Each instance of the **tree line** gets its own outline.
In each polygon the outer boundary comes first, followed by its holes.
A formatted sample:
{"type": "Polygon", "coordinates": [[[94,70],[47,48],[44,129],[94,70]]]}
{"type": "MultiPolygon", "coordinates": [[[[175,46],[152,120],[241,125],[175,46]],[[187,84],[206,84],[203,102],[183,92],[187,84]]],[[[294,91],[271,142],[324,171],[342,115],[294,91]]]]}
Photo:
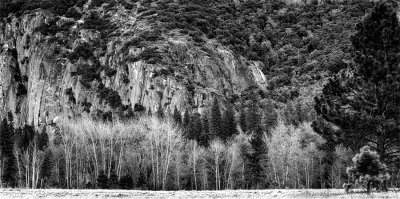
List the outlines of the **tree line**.
{"type": "MultiPolygon", "coordinates": [[[[304,143],[304,147],[310,150],[300,154],[293,154],[303,150],[300,140],[305,139],[304,135],[305,131],[308,137],[319,137],[312,131],[310,122],[299,127],[289,127],[281,120],[277,120],[277,127],[271,127],[267,134],[261,127],[254,128],[250,127],[244,132],[239,125],[235,125],[235,133],[225,137],[215,136],[211,133],[206,136],[194,136],[190,131],[196,123],[197,114],[189,115],[189,119],[182,118],[182,122],[189,120],[188,125],[178,124],[175,118],[179,114],[159,116],[155,114],[151,116],[144,116],[131,122],[102,122],[88,118],[72,119],[63,119],[39,132],[30,126],[14,129],[11,120],[4,119],[1,125],[1,182],[3,187],[46,188],[54,187],[63,188],[107,188],[165,190],[203,190],[275,188],[290,187],[294,188],[313,187],[318,175],[313,174],[319,169],[318,161],[313,155],[317,150],[314,144],[321,142],[321,138],[313,144],[304,143]],[[288,143],[292,152],[287,153],[287,147],[282,148],[282,143],[288,143]],[[296,156],[296,168],[289,158],[296,156]],[[290,173],[296,169],[296,179],[290,173]]],[[[225,131],[225,124],[229,124],[230,112],[228,108],[220,118],[214,118],[218,102],[214,104],[209,113],[209,132],[215,132],[218,127],[213,126],[216,120],[222,121],[220,131],[225,131]]],[[[253,119],[258,116],[251,116],[254,112],[245,111],[249,118],[253,119]]]]}

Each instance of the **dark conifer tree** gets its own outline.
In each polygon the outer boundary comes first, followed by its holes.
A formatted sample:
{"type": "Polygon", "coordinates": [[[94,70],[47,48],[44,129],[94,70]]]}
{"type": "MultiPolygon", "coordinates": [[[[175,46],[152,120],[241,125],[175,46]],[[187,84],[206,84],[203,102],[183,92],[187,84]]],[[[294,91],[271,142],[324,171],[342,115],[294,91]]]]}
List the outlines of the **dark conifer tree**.
{"type": "Polygon", "coordinates": [[[222,136],[222,120],[219,103],[217,99],[218,98],[214,98],[213,104],[212,104],[210,116],[209,127],[210,133],[213,138],[222,136]]]}
{"type": "Polygon", "coordinates": [[[161,105],[160,105],[156,113],[157,117],[163,119],[165,115],[164,111],[161,105]]]}
{"type": "Polygon", "coordinates": [[[61,133],[59,129],[56,129],[55,132],[53,140],[53,144],[56,146],[58,146],[62,144],[63,142],[61,133]]]}
{"type": "Polygon", "coordinates": [[[173,117],[174,121],[178,124],[182,124],[182,118],[181,114],[178,110],[176,106],[174,110],[173,117]]]}
{"type": "Polygon", "coordinates": [[[328,141],[332,142],[330,146],[341,144],[356,150],[365,145],[369,145],[374,150],[378,152],[381,161],[387,165],[393,163],[399,157],[400,137],[397,135],[400,130],[400,70],[399,66],[400,62],[400,29],[398,18],[395,10],[385,2],[376,3],[372,12],[365,17],[365,19],[356,26],[357,32],[352,38],[354,67],[350,67],[332,78],[324,87],[321,94],[315,100],[316,102],[315,109],[321,121],[314,122],[313,128],[328,141]],[[338,127],[336,130],[326,130],[326,125],[333,124],[338,127]]]}
{"type": "Polygon", "coordinates": [[[268,149],[263,139],[264,133],[261,127],[259,125],[258,128],[253,131],[252,136],[250,140],[250,148],[244,152],[246,158],[245,162],[246,170],[245,169],[247,188],[257,189],[262,188],[266,188],[266,181],[265,183],[266,178],[264,169],[262,165],[265,164],[267,151],[268,149]]]}
{"type": "Polygon", "coordinates": [[[39,175],[40,181],[40,187],[43,188],[44,184],[49,179],[52,174],[53,162],[53,154],[51,150],[49,149],[47,149],[45,153],[44,158],[40,167],[40,171],[39,175]]]}
{"type": "Polygon", "coordinates": [[[246,133],[251,135],[251,139],[249,140],[250,146],[244,149],[243,153],[245,157],[245,168],[246,188],[258,189],[259,188],[266,188],[266,184],[265,180],[266,178],[264,169],[262,165],[266,162],[267,147],[263,141],[264,133],[261,122],[261,115],[258,104],[257,95],[253,95],[250,102],[246,116],[242,116],[242,122],[247,121],[242,125],[247,127],[246,133]]]}
{"type": "Polygon", "coordinates": [[[191,139],[195,140],[199,142],[202,138],[202,128],[201,115],[198,113],[194,113],[191,117],[189,131],[189,139],[191,139]]]}
{"type": "Polygon", "coordinates": [[[251,134],[259,129],[261,129],[261,117],[259,108],[257,103],[257,99],[255,96],[251,101],[249,108],[247,112],[246,119],[247,120],[246,123],[247,129],[249,134],[251,134]]]}
{"type": "Polygon", "coordinates": [[[228,104],[227,107],[228,108],[224,111],[223,124],[223,128],[221,136],[222,140],[226,141],[228,139],[238,134],[236,121],[234,109],[233,109],[232,105],[228,104]]]}
{"type": "Polygon", "coordinates": [[[38,149],[43,151],[47,148],[49,140],[49,139],[48,135],[46,131],[46,127],[44,127],[42,131],[38,136],[38,149]]]}
{"type": "Polygon", "coordinates": [[[388,169],[386,165],[380,162],[380,158],[378,154],[374,151],[370,150],[370,146],[366,146],[362,148],[361,147],[360,151],[353,159],[354,166],[347,168],[347,173],[354,176],[360,183],[364,182],[367,189],[367,193],[371,193],[370,192],[371,187],[374,182],[378,182],[382,180],[387,180],[389,177],[388,172],[387,174],[388,169]]]}
{"type": "Polygon", "coordinates": [[[263,129],[268,133],[269,133],[270,129],[271,129],[276,126],[278,118],[278,115],[275,109],[271,103],[269,103],[266,108],[266,112],[265,110],[264,113],[262,120],[263,129]]]}
{"type": "Polygon", "coordinates": [[[190,115],[187,109],[184,113],[183,121],[181,122],[183,122],[183,126],[186,128],[188,128],[190,123],[190,115]]]}
{"type": "Polygon", "coordinates": [[[400,130],[400,90],[400,73],[399,69],[400,59],[399,55],[400,51],[400,28],[396,13],[390,6],[383,2],[379,2],[365,19],[357,25],[357,33],[352,37],[352,41],[354,49],[354,61],[356,66],[354,70],[354,75],[348,76],[345,74],[337,75],[326,84],[321,95],[316,98],[316,110],[317,114],[327,121],[341,128],[334,135],[319,131],[318,126],[314,125],[315,129],[325,137],[334,136],[338,142],[346,144],[356,150],[368,144],[380,154],[381,162],[390,163],[399,153],[393,153],[393,149],[400,143],[400,137],[397,135],[400,130]]]}
{"type": "Polygon", "coordinates": [[[0,160],[2,164],[3,166],[4,164],[3,173],[3,180],[2,178],[3,183],[5,183],[9,186],[15,186],[16,182],[16,163],[15,158],[13,152],[13,144],[14,146],[13,137],[13,133],[10,128],[9,124],[5,118],[1,121],[0,128],[0,160]]]}
{"type": "Polygon", "coordinates": [[[183,131],[184,136],[188,139],[191,139],[191,118],[189,113],[187,109],[184,113],[184,115],[182,119],[183,130],[184,132],[183,131]]]}
{"type": "Polygon", "coordinates": [[[203,114],[201,118],[202,128],[202,132],[201,137],[199,141],[199,145],[206,147],[208,147],[209,143],[210,140],[212,139],[210,134],[209,127],[209,116],[208,112],[207,112],[203,114]]]}

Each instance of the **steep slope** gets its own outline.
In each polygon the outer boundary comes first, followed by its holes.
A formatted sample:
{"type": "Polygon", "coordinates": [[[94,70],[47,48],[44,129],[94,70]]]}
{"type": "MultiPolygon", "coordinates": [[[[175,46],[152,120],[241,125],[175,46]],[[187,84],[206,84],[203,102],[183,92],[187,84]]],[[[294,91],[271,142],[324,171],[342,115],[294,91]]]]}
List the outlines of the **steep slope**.
{"type": "Polygon", "coordinates": [[[128,4],[134,9],[127,9],[123,6],[106,4],[96,7],[90,1],[81,7],[76,7],[68,17],[59,17],[50,12],[39,9],[28,11],[20,16],[11,15],[0,24],[0,43],[2,47],[0,54],[0,116],[12,111],[18,125],[31,124],[38,126],[44,123],[50,123],[56,116],[67,116],[90,115],[103,119],[114,117],[126,118],[133,115],[132,111],[140,111],[144,108],[153,112],[161,107],[165,110],[172,110],[176,107],[182,111],[187,109],[200,112],[215,95],[223,100],[230,99],[250,87],[258,87],[262,89],[266,88],[266,79],[259,66],[260,62],[247,60],[222,45],[217,41],[204,38],[200,45],[190,37],[175,30],[161,31],[152,23],[143,18],[138,20],[137,8],[138,4],[128,4]]]}
{"type": "Polygon", "coordinates": [[[55,116],[69,116],[90,115],[99,119],[128,118],[145,111],[156,112],[160,107],[165,111],[172,111],[176,106],[180,111],[189,110],[202,112],[212,98],[217,95],[222,103],[232,102],[236,108],[249,105],[249,96],[257,97],[264,113],[270,111],[270,104],[284,114],[288,123],[296,123],[294,117],[311,122],[314,118],[313,101],[326,79],[351,64],[351,46],[350,39],[357,23],[373,5],[372,1],[356,0],[347,1],[337,0],[312,0],[304,1],[282,0],[140,0],[26,0],[5,0],[0,6],[0,33],[1,107],[0,116],[11,110],[16,117],[19,125],[26,123],[38,125],[50,122],[55,116]]]}

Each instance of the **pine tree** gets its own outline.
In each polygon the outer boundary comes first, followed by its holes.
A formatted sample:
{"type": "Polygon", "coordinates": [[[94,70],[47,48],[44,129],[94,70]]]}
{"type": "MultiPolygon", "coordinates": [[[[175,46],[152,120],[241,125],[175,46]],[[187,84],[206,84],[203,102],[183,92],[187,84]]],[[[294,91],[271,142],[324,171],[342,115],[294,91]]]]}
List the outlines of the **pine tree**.
{"type": "Polygon", "coordinates": [[[178,110],[176,106],[174,110],[173,117],[174,121],[178,124],[182,124],[182,118],[181,114],[178,110]]]}
{"type": "Polygon", "coordinates": [[[315,99],[316,103],[315,108],[317,113],[326,121],[336,125],[340,129],[337,131],[321,131],[322,127],[317,125],[323,122],[314,122],[314,129],[328,140],[335,140],[338,144],[342,143],[356,150],[365,145],[369,145],[378,152],[382,161],[388,165],[394,161],[396,157],[400,155],[395,148],[399,147],[400,139],[398,133],[400,130],[400,109],[400,73],[399,68],[400,60],[399,56],[400,50],[400,28],[396,13],[390,6],[383,2],[379,2],[375,6],[372,12],[361,22],[357,26],[357,32],[352,38],[352,42],[354,49],[354,55],[355,68],[348,69],[347,73],[341,73],[330,80],[323,89],[322,94],[315,99]]]}
{"type": "Polygon", "coordinates": [[[16,182],[16,161],[13,152],[13,133],[10,128],[9,124],[5,118],[1,121],[0,128],[0,157],[1,165],[3,165],[2,178],[2,182],[7,184],[10,186],[15,186],[16,182]]]}
{"type": "Polygon", "coordinates": [[[213,138],[222,136],[222,121],[220,109],[218,101],[216,97],[213,102],[213,104],[211,108],[210,123],[209,121],[210,129],[210,133],[213,138]]]}
{"type": "Polygon", "coordinates": [[[246,119],[246,123],[247,129],[249,134],[251,134],[259,129],[261,129],[261,117],[259,108],[257,102],[257,98],[254,97],[251,101],[249,108],[247,112],[246,119]]]}
{"type": "Polygon", "coordinates": [[[43,182],[44,184],[46,180],[51,177],[52,173],[53,163],[53,154],[51,150],[49,149],[47,149],[45,153],[44,158],[41,164],[40,169],[39,175],[41,186],[39,187],[43,188],[43,182]]]}
{"type": "MultiPolygon", "coordinates": [[[[360,149],[360,153],[356,155],[353,159],[354,165],[353,167],[347,167],[347,173],[353,176],[361,182],[365,181],[365,184],[367,188],[367,192],[369,193],[371,187],[374,182],[378,182],[383,181],[389,179],[388,169],[386,165],[380,162],[380,157],[375,151],[371,150],[369,146],[366,146],[360,149]]],[[[385,189],[387,187],[382,187],[385,189]]]]}
{"type": "Polygon", "coordinates": [[[42,151],[43,151],[47,148],[49,140],[49,139],[48,135],[46,131],[46,127],[44,127],[42,131],[38,136],[38,149],[42,151]]]}
{"type": "Polygon", "coordinates": [[[191,116],[189,131],[190,132],[189,135],[190,138],[188,139],[196,140],[198,143],[202,138],[202,128],[201,115],[198,113],[196,113],[191,116]]]}
{"type": "Polygon", "coordinates": [[[367,144],[380,155],[380,161],[388,165],[395,162],[399,155],[400,139],[398,135],[400,128],[400,73],[399,68],[400,60],[399,56],[400,50],[400,25],[395,10],[385,2],[377,2],[372,11],[356,26],[357,32],[351,39],[353,47],[353,65],[333,77],[324,87],[321,94],[315,98],[315,109],[320,118],[313,123],[314,130],[326,139],[330,150],[338,143],[356,150],[367,144]],[[336,126],[335,130],[330,130],[332,125],[336,126]]]}
{"type": "Polygon", "coordinates": [[[227,107],[226,111],[224,112],[223,123],[223,129],[221,135],[222,135],[221,138],[224,142],[225,141],[230,138],[238,134],[236,121],[234,109],[233,109],[232,105],[228,104],[227,107]]]}
{"type": "Polygon", "coordinates": [[[191,134],[190,129],[191,131],[190,126],[190,124],[191,120],[190,115],[188,111],[189,110],[185,110],[184,115],[182,119],[182,123],[184,131],[184,134],[186,138],[190,139],[191,134]]]}
{"type": "Polygon", "coordinates": [[[262,165],[265,164],[267,151],[268,149],[263,139],[263,132],[260,126],[253,132],[252,137],[249,142],[251,147],[245,151],[244,154],[246,158],[246,171],[245,169],[246,176],[246,180],[248,184],[249,188],[255,188],[257,189],[262,188],[266,188],[265,178],[266,178],[264,169],[262,165]]]}
{"type": "Polygon", "coordinates": [[[242,130],[244,133],[247,132],[247,125],[246,112],[245,108],[242,108],[240,112],[239,120],[240,126],[242,130]]]}
{"type": "MultiPolygon", "coordinates": [[[[245,116],[242,116],[243,124],[245,120],[244,127],[245,125],[247,129],[246,133],[251,135],[251,139],[249,141],[250,146],[244,149],[243,153],[245,157],[245,176],[246,180],[247,188],[266,188],[265,178],[265,173],[264,169],[262,165],[265,164],[267,151],[267,147],[263,140],[264,136],[264,132],[261,123],[261,115],[257,101],[258,102],[256,95],[253,95],[251,99],[247,113],[245,116]]],[[[245,114],[243,110],[241,114],[245,114]]]]}
{"type": "Polygon", "coordinates": [[[161,105],[160,105],[156,113],[157,117],[161,119],[165,117],[163,116],[165,116],[164,111],[161,105]]]}
{"type": "Polygon", "coordinates": [[[265,110],[263,116],[261,120],[263,126],[263,130],[264,128],[266,132],[269,132],[271,128],[275,127],[277,123],[278,117],[278,115],[273,106],[271,103],[269,103],[266,108],[267,110],[266,112],[265,110]]]}
{"type": "Polygon", "coordinates": [[[190,122],[190,116],[188,111],[187,109],[184,113],[183,121],[183,125],[184,127],[188,127],[190,122]]]}
{"type": "Polygon", "coordinates": [[[61,129],[56,129],[55,134],[54,132],[53,144],[56,146],[58,146],[62,144],[63,143],[62,136],[60,130],[61,129]]]}
{"type": "Polygon", "coordinates": [[[199,145],[206,147],[210,146],[209,145],[209,143],[212,138],[210,134],[209,125],[209,114],[210,113],[206,112],[202,115],[201,119],[202,127],[202,132],[201,137],[199,141],[199,145]]]}

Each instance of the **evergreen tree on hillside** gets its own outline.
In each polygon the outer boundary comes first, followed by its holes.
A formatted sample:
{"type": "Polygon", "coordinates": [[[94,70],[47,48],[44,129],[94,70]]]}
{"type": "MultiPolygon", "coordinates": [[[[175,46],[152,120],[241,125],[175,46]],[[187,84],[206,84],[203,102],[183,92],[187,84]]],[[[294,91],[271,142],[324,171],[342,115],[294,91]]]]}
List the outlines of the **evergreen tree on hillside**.
{"type": "Polygon", "coordinates": [[[2,183],[4,183],[10,186],[15,186],[16,182],[16,170],[15,166],[16,162],[13,152],[13,145],[14,147],[13,139],[13,135],[12,128],[4,117],[0,125],[0,159],[2,167],[2,183]]]}
{"type": "Polygon", "coordinates": [[[181,114],[178,110],[176,106],[174,110],[173,117],[174,121],[178,124],[182,124],[182,118],[181,114]]]}
{"type": "Polygon", "coordinates": [[[184,127],[187,128],[188,128],[190,121],[190,115],[187,109],[184,113],[183,121],[182,122],[184,127]]]}
{"type": "Polygon", "coordinates": [[[320,118],[338,127],[334,130],[325,131],[324,122],[314,122],[313,128],[327,140],[336,144],[343,144],[356,150],[365,145],[369,146],[378,153],[381,161],[387,165],[395,162],[399,158],[400,138],[398,132],[400,132],[400,55],[400,29],[399,22],[394,9],[385,2],[376,3],[372,12],[366,16],[364,20],[357,25],[357,33],[352,37],[352,41],[354,54],[354,68],[350,68],[333,77],[325,86],[321,94],[315,100],[316,102],[315,109],[320,118]]]}
{"type": "Polygon", "coordinates": [[[160,105],[156,113],[157,117],[161,119],[163,119],[165,115],[164,110],[161,105],[160,105]]]}
{"type": "Polygon", "coordinates": [[[199,141],[199,145],[206,147],[208,147],[209,143],[210,140],[212,139],[209,128],[209,114],[207,111],[202,115],[201,119],[202,127],[202,133],[201,137],[199,141]]]}
{"type": "Polygon", "coordinates": [[[278,115],[275,109],[272,105],[270,102],[266,108],[267,111],[262,111],[264,112],[263,116],[261,120],[263,128],[266,132],[269,132],[271,128],[275,127],[277,123],[278,119],[278,115]]]}
{"type": "Polygon", "coordinates": [[[214,100],[211,109],[209,125],[210,127],[210,133],[213,138],[218,137],[222,138],[223,137],[222,132],[222,121],[220,109],[219,103],[216,97],[214,100]]]}
{"type": "Polygon", "coordinates": [[[221,139],[224,141],[225,141],[233,136],[238,135],[237,126],[235,115],[234,109],[233,109],[232,105],[228,104],[227,108],[224,113],[223,122],[223,127],[221,139]]]}
{"type": "Polygon", "coordinates": [[[184,132],[182,133],[184,134],[186,138],[191,139],[189,138],[190,136],[190,122],[191,120],[190,115],[188,111],[189,110],[185,110],[182,120],[182,124],[184,132]]]}
{"type": "Polygon", "coordinates": [[[189,139],[195,140],[199,142],[202,138],[202,130],[201,115],[199,113],[195,113],[191,116],[190,120],[189,129],[189,139]]]}
{"type": "Polygon", "coordinates": [[[254,97],[251,101],[249,108],[247,112],[246,119],[247,132],[250,134],[257,131],[258,129],[262,129],[261,126],[261,114],[257,103],[258,99],[254,97]]]}
{"type": "Polygon", "coordinates": [[[56,146],[60,146],[63,142],[61,133],[60,129],[56,129],[54,133],[53,142],[54,145],[56,146]]]}

